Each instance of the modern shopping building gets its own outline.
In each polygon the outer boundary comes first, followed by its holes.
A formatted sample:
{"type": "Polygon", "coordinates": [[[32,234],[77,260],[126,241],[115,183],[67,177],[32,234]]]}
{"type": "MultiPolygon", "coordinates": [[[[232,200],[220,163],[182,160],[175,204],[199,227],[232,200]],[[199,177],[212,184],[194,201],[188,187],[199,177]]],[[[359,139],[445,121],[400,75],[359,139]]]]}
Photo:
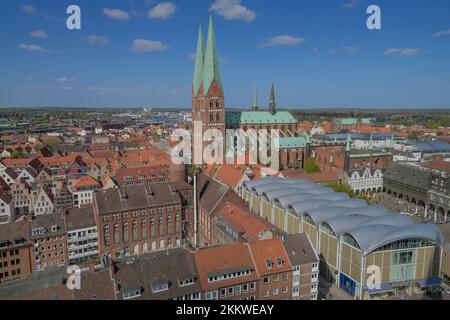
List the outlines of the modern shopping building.
{"type": "Polygon", "coordinates": [[[323,276],[357,299],[377,299],[392,295],[412,295],[439,288],[442,281],[440,277],[443,242],[443,235],[435,225],[425,224],[414,224],[409,216],[389,213],[383,206],[371,205],[360,199],[351,199],[345,194],[334,192],[330,189],[299,179],[290,180],[274,177],[269,177],[254,181],[245,182],[242,195],[244,200],[248,202],[252,211],[279,227],[289,234],[303,232],[308,235],[320,259],[320,271],[323,276]],[[379,278],[379,285],[372,287],[371,282],[373,269],[379,278]]]}

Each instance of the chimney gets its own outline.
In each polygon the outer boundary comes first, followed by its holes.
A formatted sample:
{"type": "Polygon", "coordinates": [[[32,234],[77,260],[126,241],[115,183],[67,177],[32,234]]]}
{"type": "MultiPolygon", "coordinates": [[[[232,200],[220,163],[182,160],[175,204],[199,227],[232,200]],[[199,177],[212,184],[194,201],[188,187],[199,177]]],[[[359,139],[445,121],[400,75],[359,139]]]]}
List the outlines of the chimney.
{"type": "Polygon", "coordinates": [[[95,272],[95,264],[94,260],[90,259],[92,260],[89,260],[88,264],[89,272],[92,274],[96,273],[95,272]]]}

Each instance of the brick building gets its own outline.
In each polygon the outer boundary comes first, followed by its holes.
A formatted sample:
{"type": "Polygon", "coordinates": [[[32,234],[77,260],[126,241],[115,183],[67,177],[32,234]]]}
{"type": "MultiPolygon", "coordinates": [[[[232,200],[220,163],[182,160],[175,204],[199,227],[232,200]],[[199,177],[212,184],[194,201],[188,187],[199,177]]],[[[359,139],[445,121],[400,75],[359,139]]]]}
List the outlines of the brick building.
{"type": "Polygon", "coordinates": [[[30,224],[31,234],[30,240],[32,241],[34,248],[34,269],[40,271],[52,267],[57,267],[67,265],[68,261],[67,248],[67,235],[64,220],[59,214],[53,213],[54,214],[41,215],[37,216],[30,224]]]}
{"type": "Polygon", "coordinates": [[[34,265],[32,258],[32,247],[29,240],[30,239],[29,226],[27,222],[19,222],[15,223],[0,225],[0,284],[6,283],[17,280],[27,279],[33,271],[34,265]]]}
{"type": "Polygon", "coordinates": [[[270,239],[268,240],[258,241],[249,243],[250,252],[259,278],[258,287],[258,299],[271,300],[290,300],[292,297],[292,274],[293,270],[285,249],[281,240],[279,239],[270,239]]]}
{"type": "Polygon", "coordinates": [[[184,225],[193,223],[187,219],[192,219],[191,207],[187,200],[193,198],[187,194],[192,191],[183,186],[183,192],[178,191],[176,183],[160,183],[151,185],[134,185],[124,186],[118,189],[101,190],[95,193],[93,205],[99,234],[99,244],[100,256],[106,255],[116,258],[179,246],[183,244],[187,236],[184,225]]]}

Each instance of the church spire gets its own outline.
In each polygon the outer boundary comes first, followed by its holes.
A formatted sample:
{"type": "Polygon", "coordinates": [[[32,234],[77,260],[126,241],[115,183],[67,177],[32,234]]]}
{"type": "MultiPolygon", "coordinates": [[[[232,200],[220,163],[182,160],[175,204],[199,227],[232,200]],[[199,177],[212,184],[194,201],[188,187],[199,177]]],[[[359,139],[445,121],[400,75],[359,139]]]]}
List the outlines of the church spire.
{"type": "Polygon", "coordinates": [[[219,61],[217,52],[215,35],[212,16],[211,15],[210,19],[208,35],[206,48],[204,61],[203,74],[203,78],[204,94],[207,94],[214,80],[215,80],[221,91],[223,94],[223,90],[221,81],[219,61]]]}
{"type": "Polygon", "coordinates": [[[253,99],[252,111],[258,111],[259,109],[258,98],[257,93],[257,89],[255,84],[254,88],[253,99]]]}
{"type": "Polygon", "coordinates": [[[274,84],[272,81],[271,94],[270,94],[269,111],[273,114],[277,113],[276,112],[276,106],[275,93],[275,89],[274,84]]]}
{"type": "Polygon", "coordinates": [[[202,29],[200,24],[199,28],[198,41],[196,54],[195,59],[195,66],[194,71],[193,84],[194,96],[196,96],[197,95],[202,83],[203,74],[204,56],[205,53],[204,40],[202,29]]]}
{"type": "Polygon", "coordinates": [[[369,150],[372,150],[373,148],[373,135],[371,132],[370,137],[370,139],[368,147],[369,150]]]}
{"type": "Polygon", "coordinates": [[[350,152],[351,150],[352,139],[350,134],[348,134],[346,142],[345,150],[346,152],[350,152]]]}

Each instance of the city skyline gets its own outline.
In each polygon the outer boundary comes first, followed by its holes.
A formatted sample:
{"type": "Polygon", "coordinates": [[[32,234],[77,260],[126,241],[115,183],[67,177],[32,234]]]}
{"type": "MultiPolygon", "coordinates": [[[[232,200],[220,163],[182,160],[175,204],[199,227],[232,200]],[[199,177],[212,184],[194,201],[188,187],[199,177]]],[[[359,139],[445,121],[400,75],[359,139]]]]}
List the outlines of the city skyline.
{"type": "Polygon", "coordinates": [[[271,83],[275,80],[279,108],[359,108],[424,108],[428,107],[443,108],[450,106],[450,65],[447,57],[450,49],[448,23],[445,17],[449,4],[440,0],[430,7],[426,3],[398,1],[394,4],[382,1],[378,3],[382,11],[382,30],[369,31],[366,26],[366,9],[371,3],[364,1],[330,1],[320,3],[284,1],[285,6],[275,6],[271,3],[231,0],[185,2],[177,1],[168,2],[122,0],[105,3],[78,1],[82,14],[82,31],[68,31],[65,26],[67,2],[62,1],[56,5],[49,1],[22,1],[12,4],[0,4],[2,21],[15,27],[1,29],[0,34],[4,41],[4,50],[1,54],[0,89],[0,106],[122,107],[187,108],[191,102],[191,82],[194,65],[196,39],[199,23],[206,29],[210,14],[214,20],[227,108],[251,108],[253,87],[257,86],[261,108],[267,109],[271,83]],[[23,23],[13,25],[19,18],[23,23]]]}

